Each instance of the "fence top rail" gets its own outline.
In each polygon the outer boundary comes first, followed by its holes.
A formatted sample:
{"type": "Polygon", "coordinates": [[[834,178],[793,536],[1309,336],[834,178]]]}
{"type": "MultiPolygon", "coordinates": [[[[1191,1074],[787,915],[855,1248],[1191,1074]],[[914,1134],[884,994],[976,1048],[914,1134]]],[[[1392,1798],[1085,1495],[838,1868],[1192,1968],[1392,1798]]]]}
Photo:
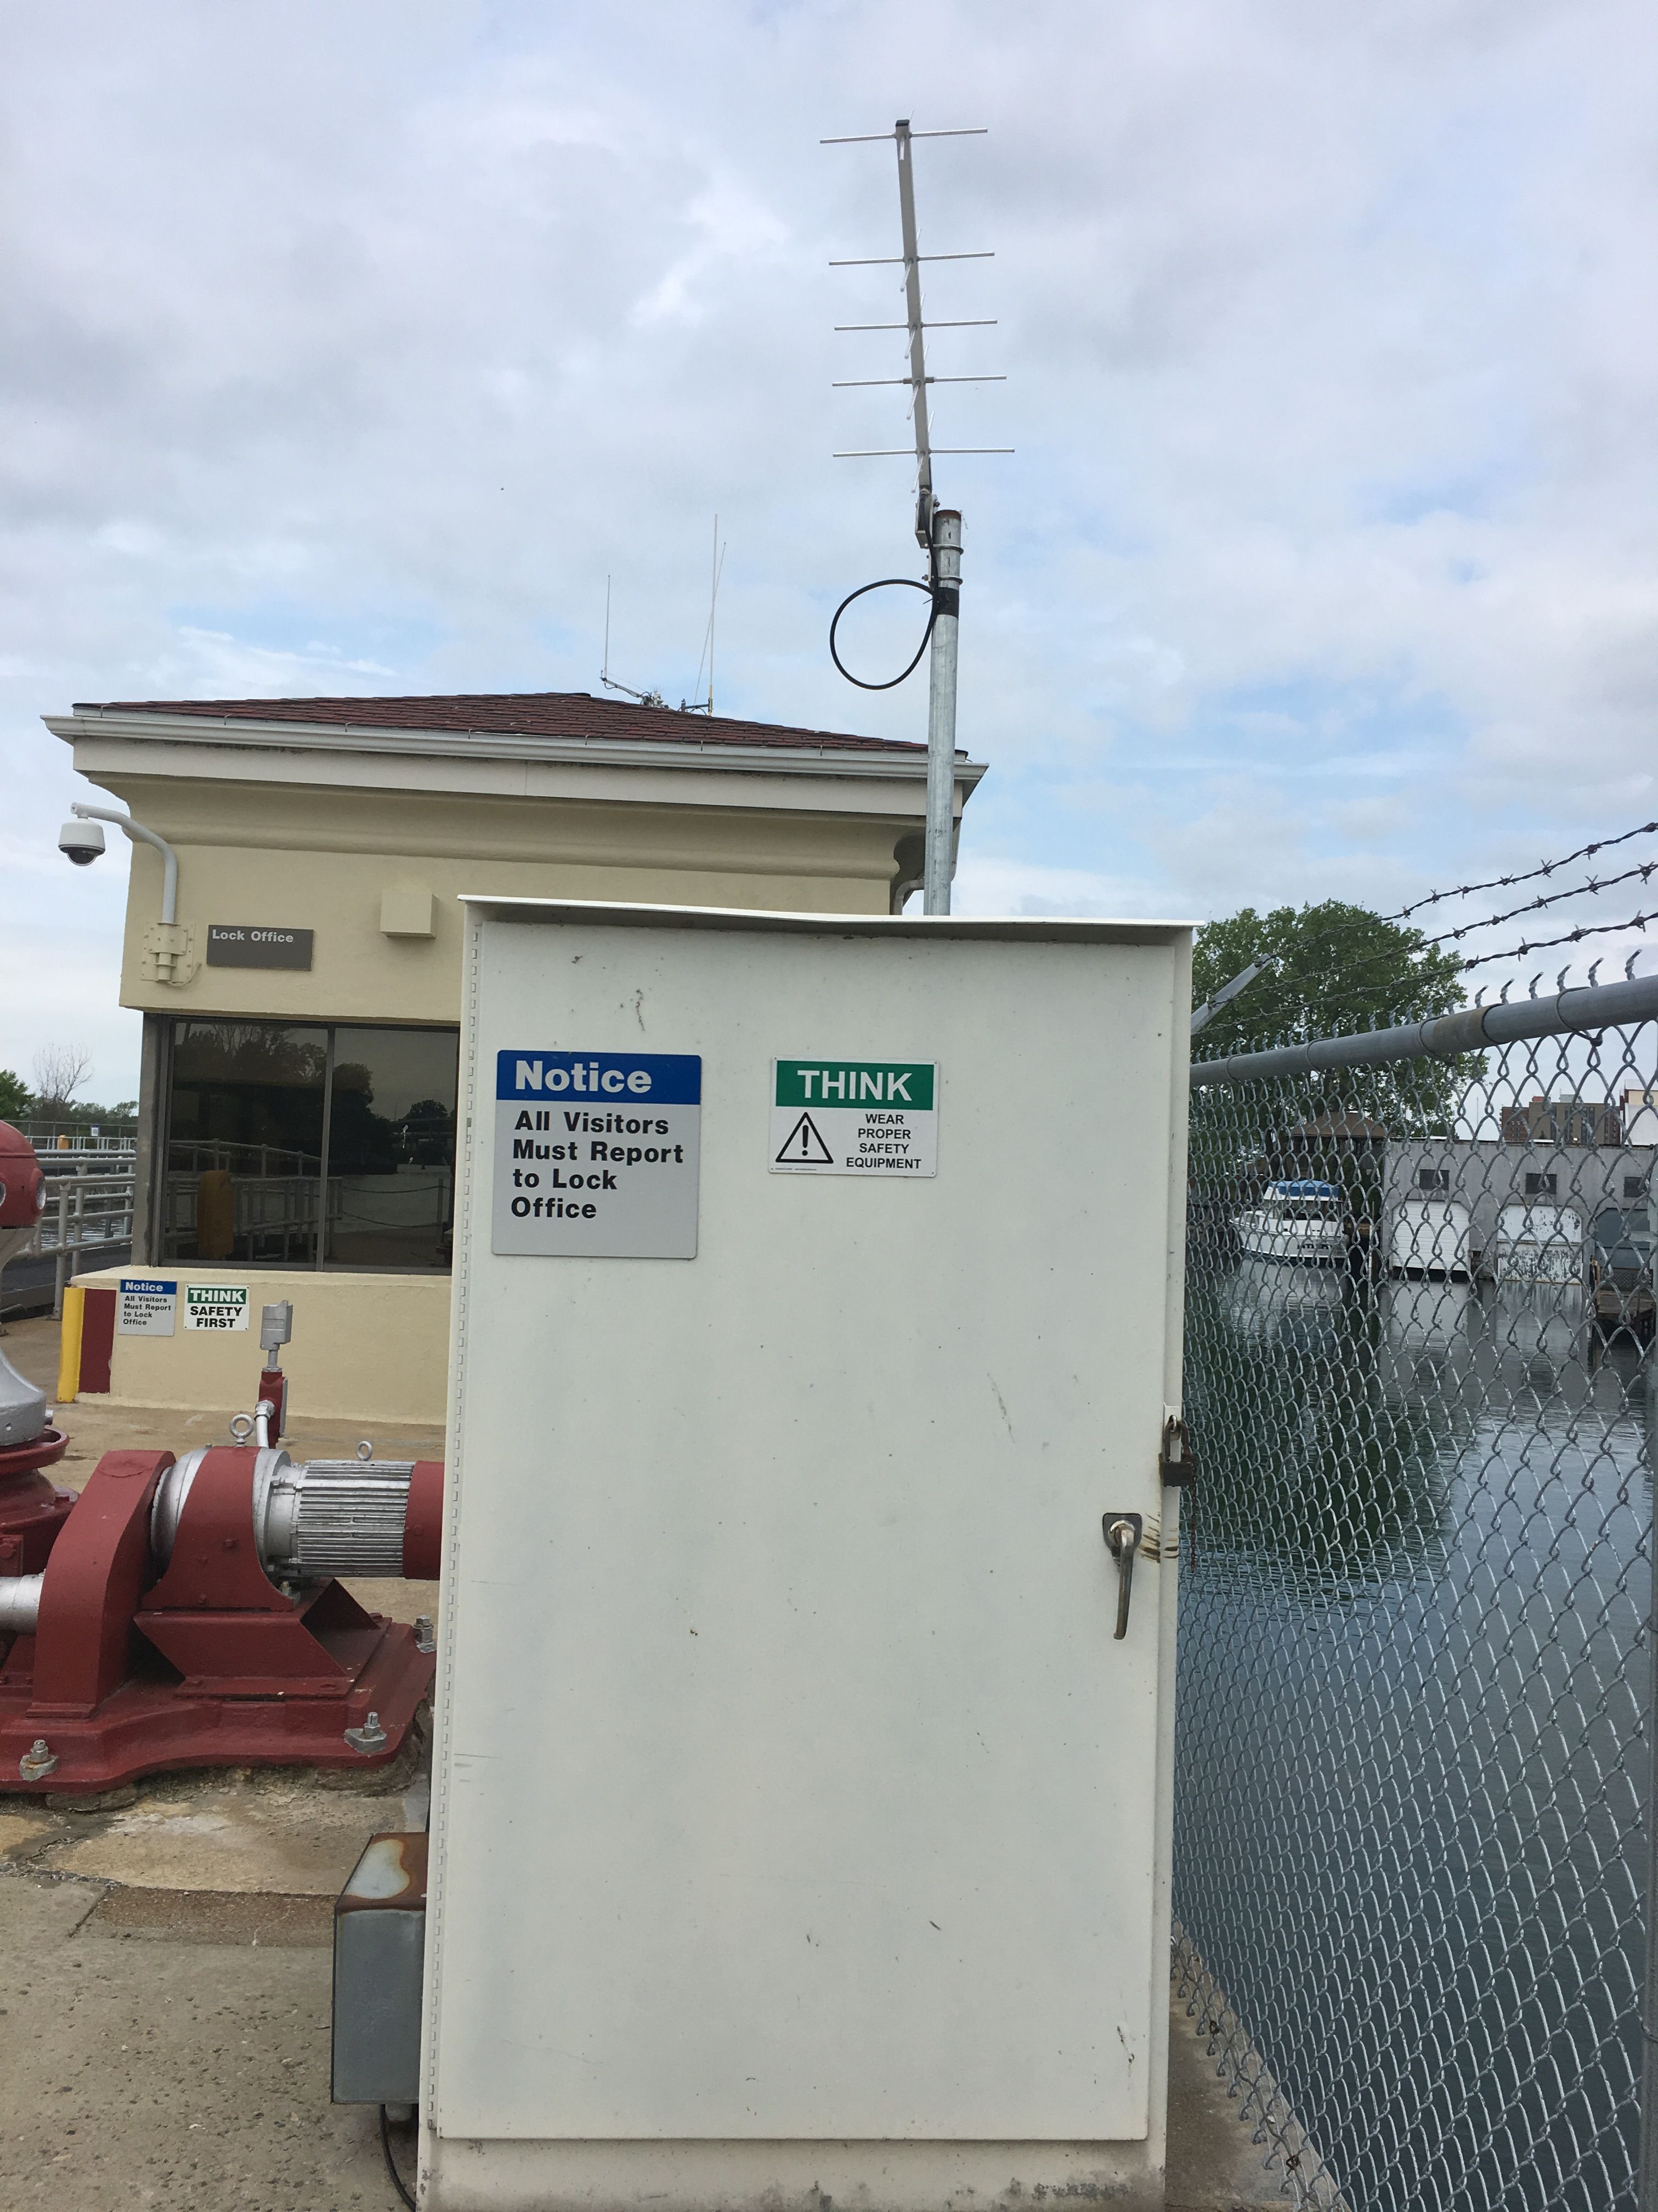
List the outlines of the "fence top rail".
{"type": "Polygon", "coordinates": [[[1465,1008],[1443,1017],[1379,1030],[1328,1037],[1191,1063],[1192,1087],[1297,1075],[1315,1071],[1457,1055],[1531,1037],[1600,1030],[1658,1018],[1658,977],[1644,977],[1602,986],[1582,987],[1542,996],[1465,1008]]]}

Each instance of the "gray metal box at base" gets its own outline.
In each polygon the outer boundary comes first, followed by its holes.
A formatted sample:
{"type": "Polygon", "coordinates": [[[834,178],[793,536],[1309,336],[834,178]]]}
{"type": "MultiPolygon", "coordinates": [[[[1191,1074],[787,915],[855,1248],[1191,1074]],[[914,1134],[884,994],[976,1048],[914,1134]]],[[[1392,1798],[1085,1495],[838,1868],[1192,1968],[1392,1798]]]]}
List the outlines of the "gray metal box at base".
{"type": "Polygon", "coordinates": [[[374,1837],[335,1906],[334,1933],[331,2096],[334,2102],[414,2106],[418,2102],[422,1980],[426,1919],[424,1833],[374,1837]]]}

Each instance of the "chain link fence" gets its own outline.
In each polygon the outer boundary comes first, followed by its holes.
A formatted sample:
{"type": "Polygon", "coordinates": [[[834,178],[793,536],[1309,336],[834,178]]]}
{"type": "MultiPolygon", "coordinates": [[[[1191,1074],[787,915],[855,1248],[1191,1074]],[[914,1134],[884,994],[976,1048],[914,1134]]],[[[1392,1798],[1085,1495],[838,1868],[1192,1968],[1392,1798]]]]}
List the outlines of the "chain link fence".
{"type": "Polygon", "coordinates": [[[1653,1164],[1658,1154],[1658,1024],[1646,1022],[1461,1054],[1218,1080],[1193,1071],[1185,1414],[1201,1473],[1182,1577],[1175,1832],[1176,1985],[1291,2203],[1372,2212],[1636,2212],[1643,2045],[1652,1523],[1653,1164]]]}

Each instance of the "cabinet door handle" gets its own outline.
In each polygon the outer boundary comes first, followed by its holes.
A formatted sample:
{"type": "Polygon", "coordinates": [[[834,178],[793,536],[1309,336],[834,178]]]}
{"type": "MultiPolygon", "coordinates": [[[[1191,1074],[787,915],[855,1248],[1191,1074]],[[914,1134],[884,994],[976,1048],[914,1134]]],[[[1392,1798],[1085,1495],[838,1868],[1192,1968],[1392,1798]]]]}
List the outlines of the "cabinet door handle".
{"type": "Polygon", "coordinates": [[[1134,1561],[1143,1538],[1144,1522],[1142,1515],[1132,1512],[1105,1513],[1102,1516],[1103,1538],[1116,1564],[1119,1580],[1117,1620],[1113,1640],[1121,1640],[1127,1634],[1130,1607],[1134,1561]]]}

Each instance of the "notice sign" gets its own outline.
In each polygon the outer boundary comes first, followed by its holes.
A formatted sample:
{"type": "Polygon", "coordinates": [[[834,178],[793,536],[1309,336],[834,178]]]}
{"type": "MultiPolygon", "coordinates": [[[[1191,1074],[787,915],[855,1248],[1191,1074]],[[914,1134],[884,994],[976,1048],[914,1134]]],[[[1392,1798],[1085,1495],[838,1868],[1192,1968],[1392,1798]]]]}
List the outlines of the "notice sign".
{"type": "Polygon", "coordinates": [[[313,931],[270,925],[209,924],[206,963],[210,965],[309,970],[313,963],[313,931]]]}
{"type": "Polygon", "coordinates": [[[116,1323],[117,1334],[172,1337],[175,1332],[177,1279],[123,1275],[118,1282],[116,1323]]]}
{"type": "Polygon", "coordinates": [[[937,1176],[937,1064],[800,1059],[774,1060],[768,1164],[775,1172],[896,1178],[937,1176]]]}
{"type": "Polygon", "coordinates": [[[247,1329],[249,1291],[246,1286],[216,1285],[188,1285],[185,1293],[185,1326],[187,1331],[210,1329],[222,1331],[247,1329]]]}
{"type": "Polygon", "coordinates": [[[496,1255],[694,1259],[697,1245],[701,1067],[699,1056],[544,1049],[498,1052],[492,1249],[496,1255]]]}

